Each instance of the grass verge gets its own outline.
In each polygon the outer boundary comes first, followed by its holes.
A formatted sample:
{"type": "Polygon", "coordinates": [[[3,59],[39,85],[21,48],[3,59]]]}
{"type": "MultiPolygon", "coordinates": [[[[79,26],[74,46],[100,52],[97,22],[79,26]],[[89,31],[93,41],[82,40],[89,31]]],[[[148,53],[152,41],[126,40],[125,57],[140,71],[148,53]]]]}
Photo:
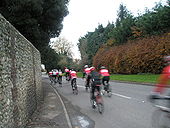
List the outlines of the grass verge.
{"type": "Polygon", "coordinates": [[[156,83],[159,76],[160,75],[150,74],[143,74],[141,75],[111,75],[110,78],[112,80],[126,81],[135,82],[150,83],[156,83]]]}
{"type": "MultiPolygon", "coordinates": [[[[154,75],[156,74],[145,74],[131,75],[126,75],[114,74],[110,76],[110,80],[126,81],[133,82],[149,83],[156,83],[159,76],[159,74],[154,75]]],[[[77,73],[78,77],[82,77],[82,72],[79,72],[77,73]]]]}

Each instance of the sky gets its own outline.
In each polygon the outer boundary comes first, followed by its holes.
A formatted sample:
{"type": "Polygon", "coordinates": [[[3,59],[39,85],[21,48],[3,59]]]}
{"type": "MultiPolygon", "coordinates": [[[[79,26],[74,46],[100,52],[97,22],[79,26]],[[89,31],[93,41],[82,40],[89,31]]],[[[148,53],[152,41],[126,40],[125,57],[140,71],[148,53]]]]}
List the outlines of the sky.
{"type": "MultiPolygon", "coordinates": [[[[127,10],[131,12],[135,17],[139,13],[144,13],[144,12],[146,8],[151,9],[156,5],[154,4],[160,2],[160,0],[69,0],[68,9],[69,13],[64,19],[63,24],[63,28],[61,32],[60,36],[65,38],[70,42],[73,44],[73,58],[76,59],[80,59],[80,54],[78,50],[77,44],[80,37],[85,37],[83,36],[87,34],[87,32],[92,32],[97,28],[99,24],[101,24],[105,27],[109,22],[111,23],[116,21],[117,17],[117,12],[121,3],[126,6],[127,10]]],[[[161,0],[164,4],[166,0],[161,0]]]]}

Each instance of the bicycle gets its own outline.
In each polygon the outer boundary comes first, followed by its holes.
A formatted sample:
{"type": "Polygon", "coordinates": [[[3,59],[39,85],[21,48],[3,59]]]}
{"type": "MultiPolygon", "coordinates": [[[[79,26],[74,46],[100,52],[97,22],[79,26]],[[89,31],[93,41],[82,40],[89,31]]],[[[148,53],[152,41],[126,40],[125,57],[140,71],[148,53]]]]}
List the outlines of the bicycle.
{"type": "MultiPolygon", "coordinates": [[[[97,108],[100,114],[102,114],[104,111],[104,104],[103,99],[101,93],[102,92],[100,92],[96,89],[95,88],[94,96],[93,100],[90,96],[90,101],[93,109],[97,108]]],[[[102,85],[95,85],[100,87],[102,85]]]]}
{"type": "Polygon", "coordinates": [[[70,81],[70,75],[68,74],[66,74],[66,81],[70,81]]]}
{"type": "Polygon", "coordinates": [[[91,80],[89,80],[89,84],[87,86],[87,78],[90,76],[86,75],[85,76],[85,89],[87,93],[89,89],[90,91],[91,86],[90,88],[91,83],[91,80]]]}
{"type": "Polygon", "coordinates": [[[73,78],[72,82],[72,86],[73,94],[78,95],[78,90],[76,78],[73,78]]]}
{"type": "Polygon", "coordinates": [[[168,101],[166,105],[165,103],[163,104],[164,106],[156,104],[155,102],[153,103],[154,105],[157,109],[153,114],[152,117],[152,124],[154,128],[170,128],[170,96],[160,96],[156,98],[155,99],[155,100],[168,101]]]}
{"type": "Polygon", "coordinates": [[[104,88],[102,94],[105,95],[105,92],[107,92],[107,96],[110,97],[112,96],[112,88],[111,88],[111,85],[109,83],[107,83],[107,81],[104,81],[104,84],[103,86],[104,88]],[[104,86],[105,85],[105,86],[104,86]]]}
{"type": "Polygon", "coordinates": [[[60,87],[62,87],[62,76],[58,76],[58,82],[60,87]]]}
{"type": "Polygon", "coordinates": [[[57,82],[55,77],[54,76],[50,76],[50,81],[52,85],[53,83],[56,84],[57,82]]]}

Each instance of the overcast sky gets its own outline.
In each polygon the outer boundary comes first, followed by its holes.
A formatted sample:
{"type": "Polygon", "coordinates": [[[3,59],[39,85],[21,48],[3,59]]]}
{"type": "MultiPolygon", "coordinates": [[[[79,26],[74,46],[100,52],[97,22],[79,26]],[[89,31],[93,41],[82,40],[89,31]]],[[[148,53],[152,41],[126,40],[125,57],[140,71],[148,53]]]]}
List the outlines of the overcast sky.
{"type": "MultiPolygon", "coordinates": [[[[153,8],[156,2],[157,3],[161,0],[70,0],[68,7],[69,13],[64,19],[63,24],[63,28],[61,34],[61,36],[66,38],[68,41],[73,43],[74,45],[74,58],[80,58],[80,55],[76,46],[77,43],[79,38],[84,36],[88,32],[92,32],[97,28],[99,24],[101,24],[105,27],[108,23],[109,22],[111,23],[116,21],[117,16],[117,12],[119,8],[119,5],[122,3],[126,6],[128,11],[132,12],[133,15],[137,16],[138,13],[143,13],[146,7],[149,9],[153,8]]],[[[166,0],[161,1],[165,3],[166,0]]]]}

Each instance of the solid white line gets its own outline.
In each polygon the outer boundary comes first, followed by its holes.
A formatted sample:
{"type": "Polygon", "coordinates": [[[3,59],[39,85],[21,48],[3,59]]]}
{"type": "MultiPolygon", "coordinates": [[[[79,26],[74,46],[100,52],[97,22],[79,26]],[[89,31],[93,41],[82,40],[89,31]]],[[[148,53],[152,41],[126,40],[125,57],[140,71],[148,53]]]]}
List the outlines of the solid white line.
{"type": "Polygon", "coordinates": [[[54,87],[50,84],[50,85],[53,89],[59,98],[62,104],[66,118],[69,128],[73,128],[71,124],[70,117],[69,119],[68,112],[67,111],[64,103],[60,96],[54,87]]]}
{"type": "Polygon", "coordinates": [[[114,95],[124,98],[128,99],[132,99],[132,98],[127,96],[115,93],[111,93],[114,95]]]}
{"type": "MultiPolygon", "coordinates": [[[[117,96],[128,99],[132,99],[132,97],[130,97],[116,93],[111,93],[116,96],[117,96]]],[[[79,87],[86,88],[83,86],[78,85],[78,87],[79,87]]]]}
{"type": "Polygon", "coordinates": [[[85,88],[85,86],[77,85],[79,87],[85,88]]]}
{"type": "Polygon", "coordinates": [[[170,111],[170,109],[167,107],[166,107],[159,105],[154,105],[157,107],[161,109],[166,111],[170,111]]]}

